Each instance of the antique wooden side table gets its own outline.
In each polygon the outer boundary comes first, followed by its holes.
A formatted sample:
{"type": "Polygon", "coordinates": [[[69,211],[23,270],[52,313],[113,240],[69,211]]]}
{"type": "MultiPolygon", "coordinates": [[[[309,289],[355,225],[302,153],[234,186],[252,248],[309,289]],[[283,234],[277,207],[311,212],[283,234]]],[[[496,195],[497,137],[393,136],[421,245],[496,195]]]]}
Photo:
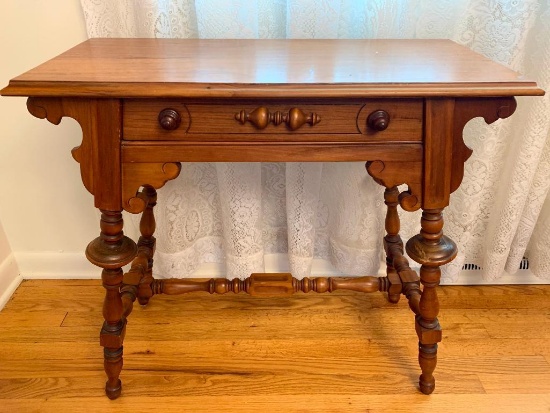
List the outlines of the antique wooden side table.
{"type": "Polygon", "coordinates": [[[100,235],[87,246],[86,257],[102,269],[102,279],[106,292],[100,341],[103,347],[107,397],[114,398],[120,396],[123,343],[127,319],[136,298],[144,306],[154,294],[178,294],[201,291],[219,294],[244,291],[254,295],[288,295],[298,291],[322,293],[342,289],[366,292],[383,291],[395,303],[403,293],[415,315],[415,327],[419,338],[420,390],[427,395],[434,390],[437,343],[441,341],[436,288],[440,279],[440,266],[451,261],[457,253],[456,244],[442,233],[442,212],[463,178],[464,163],[472,153],[462,140],[463,127],[473,117],[483,117],[488,123],[510,116],[516,108],[515,95],[544,95],[537,85],[514,72],[448,40],[221,40],[91,39],[11,81],[1,95],[29,97],[27,105],[31,114],[58,124],[64,115],[76,119],[83,129],[82,144],[71,152],[80,166],[82,180],[101,212],[100,235]],[[152,279],[152,269],[155,246],[153,209],[156,203],[156,190],[179,175],[182,162],[321,161],[364,161],[370,176],[386,188],[384,198],[387,206],[385,246],[387,277],[326,277],[295,279],[289,274],[253,274],[245,280],[211,279],[152,279]],[[422,208],[421,232],[406,242],[407,255],[421,265],[419,275],[409,267],[399,233],[398,205],[409,212],[422,208]],[[138,243],[123,235],[122,210],[142,214],[138,243]],[[124,275],[121,267],[131,263],[131,269],[124,275]],[[400,192],[397,185],[407,184],[408,190],[400,192]]]}

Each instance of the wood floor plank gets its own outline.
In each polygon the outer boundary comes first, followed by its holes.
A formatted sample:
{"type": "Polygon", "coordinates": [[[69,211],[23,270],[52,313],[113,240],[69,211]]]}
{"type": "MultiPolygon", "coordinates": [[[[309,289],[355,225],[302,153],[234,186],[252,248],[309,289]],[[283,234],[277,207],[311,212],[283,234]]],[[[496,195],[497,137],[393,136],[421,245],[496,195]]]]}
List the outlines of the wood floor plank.
{"type": "MultiPolygon", "coordinates": [[[[296,313],[290,309],[282,309],[277,307],[275,302],[268,308],[247,308],[233,314],[233,323],[249,322],[259,318],[270,322],[313,324],[326,323],[347,324],[360,322],[366,326],[377,326],[391,324],[414,327],[414,314],[402,311],[404,304],[383,308],[375,308],[365,309],[353,304],[346,304],[339,302],[337,314],[331,302],[331,308],[323,308],[309,309],[314,311],[296,313]]],[[[537,309],[480,309],[471,311],[448,309],[439,318],[443,328],[446,324],[467,323],[483,323],[487,322],[493,325],[509,321],[513,323],[520,318],[528,317],[532,324],[550,322],[550,310],[541,312],[537,309]]],[[[196,321],[200,322],[205,318],[204,311],[208,311],[207,318],[214,319],[224,316],[226,310],[217,308],[197,309],[190,305],[179,305],[177,313],[170,316],[170,324],[178,324],[196,321]]],[[[97,325],[98,314],[100,317],[102,312],[98,309],[94,311],[70,311],[63,320],[63,326],[68,327],[78,325],[97,325]]],[[[142,309],[138,306],[129,318],[142,325],[148,325],[157,324],[156,318],[163,316],[166,312],[151,308],[142,309]]]]}
{"type": "MultiPolygon", "coordinates": [[[[360,323],[347,325],[340,325],[336,324],[330,327],[323,325],[318,325],[313,328],[304,328],[304,324],[277,323],[269,324],[256,319],[247,324],[226,324],[222,328],[217,320],[207,320],[190,322],[184,326],[180,324],[171,325],[164,322],[148,325],[140,325],[136,320],[129,322],[126,336],[130,339],[142,339],[154,341],[163,341],[169,339],[185,342],[199,340],[199,341],[211,339],[213,330],[217,330],[217,336],[222,339],[233,340],[246,340],[263,339],[276,340],[284,338],[297,340],[312,339],[321,336],[328,340],[336,340],[343,336],[356,336],[366,340],[382,340],[401,339],[416,340],[416,335],[412,326],[405,328],[398,326],[393,330],[394,325],[390,324],[384,327],[378,326],[366,326],[360,323]]],[[[45,326],[34,326],[30,332],[27,328],[19,326],[11,328],[0,335],[0,343],[17,341],[22,342],[35,342],[39,340],[46,342],[59,342],[66,341],[68,337],[87,342],[97,340],[100,323],[94,326],[74,326],[55,329],[45,326]]],[[[451,334],[462,339],[489,337],[483,324],[447,324],[444,331],[446,335],[451,334]]]]}
{"type": "Polygon", "coordinates": [[[57,413],[61,412],[86,413],[93,411],[124,413],[135,413],[137,405],[143,411],[161,411],[165,413],[191,412],[196,413],[224,413],[231,411],[246,413],[268,412],[273,413],[312,412],[342,413],[408,413],[415,411],[457,413],[516,413],[520,412],[547,413],[550,405],[550,396],[546,394],[529,394],[489,395],[485,394],[471,395],[434,394],[428,397],[421,395],[402,395],[397,398],[393,395],[374,395],[318,394],[314,395],[304,394],[282,397],[278,395],[261,395],[249,394],[245,396],[233,396],[225,395],[152,397],[150,396],[122,397],[112,402],[104,397],[60,398],[36,399],[26,399],[23,404],[20,399],[5,399],[0,411],[10,412],[24,411],[28,413],[57,413]]]}
{"type": "Polygon", "coordinates": [[[20,312],[14,313],[0,312],[0,325],[10,326],[23,325],[27,328],[40,326],[47,327],[60,327],[69,313],[63,309],[59,309],[46,312],[20,312]]]}
{"type": "Polygon", "coordinates": [[[529,374],[513,375],[504,375],[496,373],[487,373],[477,374],[484,388],[487,393],[496,394],[518,393],[531,394],[550,393],[550,372],[548,369],[546,372],[529,374]]]}
{"type": "Polygon", "coordinates": [[[429,411],[462,412],[550,412],[550,286],[440,287],[443,340],[439,348],[436,393],[426,397],[418,392],[417,340],[412,315],[404,299],[397,305],[387,303],[382,295],[339,292],[332,294],[301,294],[281,299],[254,298],[243,294],[219,296],[205,294],[154,297],[145,309],[137,306],[130,316],[124,348],[123,397],[111,402],[103,396],[104,377],[101,347],[98,343],[103,293],[99,280],[38,280],[24,282],[0,315],[0,412],[135,412],[136,408],[167,412],[392,412],[429,411]]]}
{"type": "MultiPolygon", "coordinates": [[[[146,370],[137,372],[128,370],[122,377],[124,381],[124,393],[126,397],[141,396],[145,387],[150,397],[168,397],[175,394],[192,394],[196,396],[218,394],[225,394],[233,396],[245,396],[249,394],[275,394],[284,397],[303,393],[303,374],[288,373],[278,374],[268,371],[254,373],[238,371],[221,371],[217,372],[188,370],[175,373],[165,372],[149,374],[146,370]]],[[[307,383],[311,393],[359,395],[366,394],[410,394],[409,387],[414,386],[417,377],[384,373],[356,375],[352,374],[309,374],[307,383]]],[[[86,377],[63,377],[0,379],[1,388],[0,403],[3,398],[13,398],[26,399],[55,397],[62,393],[66,398],[91,397],[103,391],[99,373],[86,377]],[[89,385],[92,380],[100,385],[89,385]]],[[[481,384],[476,375],[462,375],[446,380],[444,374],[437,394],[485,393],[481,384]]]]}
{"type": "Polygon", "coordinates": [[[491,338],[499,339],[502,338],[514,338],[519,339],[526,336],[529,337],[537,337],[543,339],[550,340],[550,324],[540,323],[523,320],[518,319],[516,320],[508,320],[498,323],[483,323],[491,338]]]}
{"type": "Polygon", "coordinates": [[[506,355],[514,356],[517,355],[542,355],[550,353],[550,340],[538,338],[533,338],[527,337],[515,339],[510,339],[506,338],[502,339],[473,338],[466,340],[462,340],[454,336],[446,336],[444,332],[444,340],[440,345],[441,349],[457,356],[473,356],[481,354],[506,355]]]}
{"type": "MultiPolygon", "coordinates": [[[[247,340],[207,340],[182,342],[173,340],[143,340],[137,336],[126,341],[125,354],[149,354],[166,353],[175,349],[199,356],[216,352],[234,357],[251,355],[256,356],[269,353],[284,358],[296,354],[296,341],[284,338],[268,340],[259,339],[247,340]]],[[[458,340],[453,336],[443,341],[440,346],[440,354],[451,354],[460,358],[489,354],[493,356],[532,356],[550,354],[550,340],[540,339],[504,339],[494,340],[480,339],[458,340]]],[[[11,360],[26,360],[32,357],[42,359],[71,360],[78,356],[84,358],[100,357],[101,349],[94,334],[90,342],[68,341],[68,336],[65,341],[53,342],[3,342],[1,347],[0,362],[11,360]],[[59,352],[58,348],[63,348],[64,352],[59,352]],[[78,347],[73,346],[75,342],[79,343],[78,347]]],[[[333,340],[329,340],[313,338],[300,340],[300,344],[307,349],[322,348],[325,355],[339,354],[343,349],[351,354],[376,351],[384,352],[392,345],[396,353],[413,358],[417,355],[417,343],[407,338],[376,340],[363,340],[352,337],[340,337],[333,340]]],[[[545,360],[550,363],[550,357],[546,356],[545,360]]]]}

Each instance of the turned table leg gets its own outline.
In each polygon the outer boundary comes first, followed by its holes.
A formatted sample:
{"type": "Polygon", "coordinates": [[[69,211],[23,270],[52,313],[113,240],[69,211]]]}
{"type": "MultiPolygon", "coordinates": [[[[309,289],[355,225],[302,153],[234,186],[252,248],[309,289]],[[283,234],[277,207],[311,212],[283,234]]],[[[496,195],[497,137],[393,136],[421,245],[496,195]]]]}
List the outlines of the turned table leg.
{"type": "Polygon", "coordinates": [[[146,269],[139,283],[137,299],[141,305],[147,305],[153,294],[151,286],[153,279],[152,273],[153,265],[153,258],[156,244],[156,240],[153,235],[156,228],[156,223],[153,211],[157,201],[157,194],[154,188],[150,186],[145,186],[141,192],[146,202],[146,207],[142,214],[140,222],[140,231],[141,235],[137,243],[138,249],[138,255],[144,255],[147,259],[146,269]]]}
{"type": "Polygon", "coordinates": [[[111,399],[117,398],[121,392],[121,382],[119,378],[123,363],[123,341],[125,333],[126,320],[123,316],[123,307],[120,292],[123,276],[121,267],[129,263],[135,257],[137,250],[136,245],[130,238],[123,236],[123,219],[120,211],[110,211],[102,210],[100,225],[101,229],[100,236],[91,242],[86,249],[86,255],[90,262],[102,268],[102,282],[106,291],[103,309],[104,323],[100,333],[100,343],[104,348],[104,368],[108,379],[105,386],[106,395],[111,399]]]}
{"type": "Polygon", "coordinates": [[[457,248],[453,241],[442,233],[443,224],[442,209],[423,210],[420,233],[409,240],[406,246],[407,252],[411,258],[421,264],[420,273],[420,279],[423,286],[423,290],[420,298],[419,311],[415,321],[416,331],[419,338],[419,362],[422,372],[419,379],[420,390],[425,394],[431,394],[435,388],[435,380],[433,373],[437,363],[437,354],[438,344],[441,340],[442,334],[438,319],[439,305],[436,288],[439,284],[441,273],[440,266],[449,262],[456,256],[457,248]]]}
{"type": "Polygon", "coordinates": [[[390,286],[387,293],[388,301],[392,303],[398,303],[402,292],[401,281],[394,265],[394,250],[403,255],[403,243],[399,234],[400,226],[399,216],[397,211],[399,191],[396,185],[385,189],[384,196],[384,201],[387,207],[385,222],[385,226],[386,234],[383,243],[386,256],[386,272],[387,276],[390,281],[390,286]]]}

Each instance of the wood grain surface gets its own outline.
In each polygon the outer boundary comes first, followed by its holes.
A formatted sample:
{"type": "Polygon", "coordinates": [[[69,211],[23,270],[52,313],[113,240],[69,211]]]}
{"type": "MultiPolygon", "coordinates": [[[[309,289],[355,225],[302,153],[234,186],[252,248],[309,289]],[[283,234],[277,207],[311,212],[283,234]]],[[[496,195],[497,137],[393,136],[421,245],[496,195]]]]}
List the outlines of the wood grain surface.
{"type": "Polygon", "coordinates": [[[187,97],[286,97],[449,96],[510,96],[543,94],[536,84],[513,71],[449,40],[421,39],[395,40],[242,40],[154,39],[90,39],[59,56],[12,80],[9,86],[0,92],[4,95],[32,96],[187,97]]]}
{"type": "Polygon", "coordinates": [[[103,351],[96,341],[104,291],[99,280],[37,280],[23,282],[0,315],[0,412],[131,412],[148,411],[181,412],[406,412],[414,411],[477,412],[548,412],[550,408],[550,286],[524,286],[438,287],[444,338],[439,350],[441,355],[436,372],[439,390],[430,396],[421,395],[415,387],[418,373],[416,336],[413,316],[404,299],[397,305],[389,304],[382,295],[338,291],[330,295],[296,294],[288,298],[253,298],[247,295],[210,296],[196,295],[155,297],[145,309],[137,307],[132,314],[125,344],[124,395],[130,396],[111,401],[104,397],[103,351]]]}

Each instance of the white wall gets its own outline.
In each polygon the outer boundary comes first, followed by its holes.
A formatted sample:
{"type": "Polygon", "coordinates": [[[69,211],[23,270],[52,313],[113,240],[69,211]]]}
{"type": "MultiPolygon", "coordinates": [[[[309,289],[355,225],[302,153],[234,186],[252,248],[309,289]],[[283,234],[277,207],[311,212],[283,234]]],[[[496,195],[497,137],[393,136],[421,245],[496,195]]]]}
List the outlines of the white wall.
{"type": "Polygon", "coordinates": [[[11,248],[9,244],[8,240],[6,236],[2,225],[0,221],[0,266],[12,253],[11,248]]]}
{"type": "MultiPolygon", "coordinates": [[[[63,275],[64,270],[75,277],[87,274],[99,274],[98,270],[86,261],[83,252],[88,242],[99,234],[98,214],[94,208],[92,196],[84,189],[80,179],[79,166],[71,157],[70,149],[80,144],[82,131],[73,119],[64,119],[59,126],[52,125],[47,121],[34,118],[26,111],[25,98],[0,97],[0,218],[23,277],[63,275]]],[[[77,44],[87,39],[83,15],[79,0],[0,0],[0,87],[4,87],[10,79],[77,44]]]]}
{"type": "Polygon", "coordinates": [[[8,300],[13,292],[19,284],[21,280],[16,262],[3,228],[0,221],[0,311],[8,300]]]}

